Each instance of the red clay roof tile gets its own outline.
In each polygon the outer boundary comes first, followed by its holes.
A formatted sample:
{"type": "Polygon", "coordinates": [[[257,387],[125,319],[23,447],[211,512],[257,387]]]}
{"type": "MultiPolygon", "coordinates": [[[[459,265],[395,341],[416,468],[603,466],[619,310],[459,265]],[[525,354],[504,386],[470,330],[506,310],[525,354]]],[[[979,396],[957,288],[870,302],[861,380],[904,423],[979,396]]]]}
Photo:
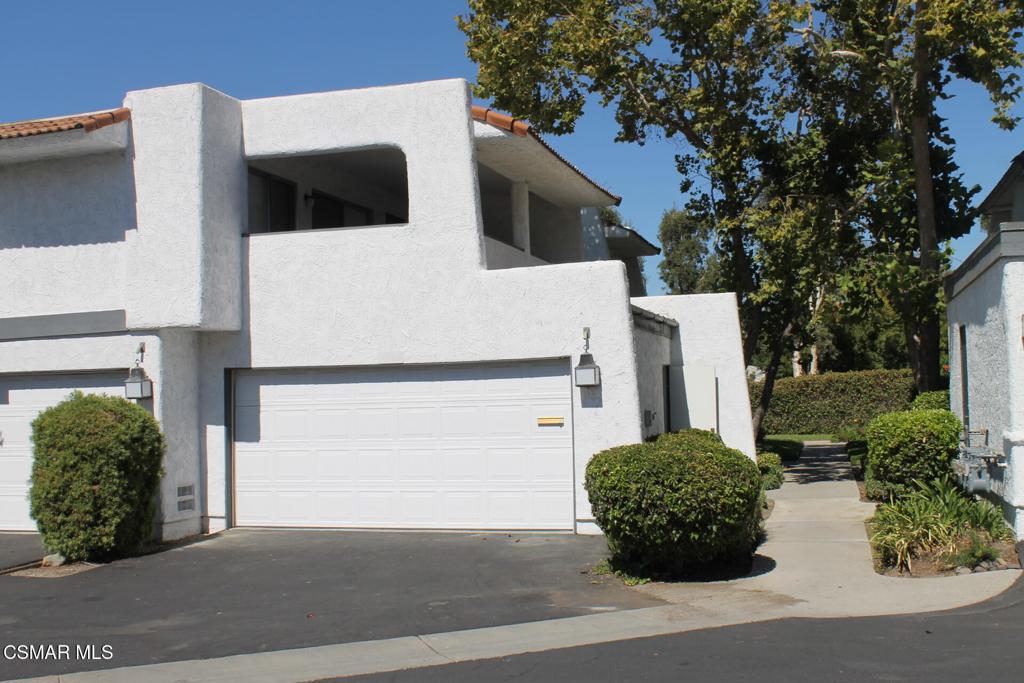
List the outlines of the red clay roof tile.
{"type": "Polygon", "coordinates": [[[0,140],[26,137],[55,132],[59,132],[82,129],[87,132],[130,119],[130,109],[122,107],[114,110],[56,118],[27,121],[4,124],[0,124],[0,140]]]}

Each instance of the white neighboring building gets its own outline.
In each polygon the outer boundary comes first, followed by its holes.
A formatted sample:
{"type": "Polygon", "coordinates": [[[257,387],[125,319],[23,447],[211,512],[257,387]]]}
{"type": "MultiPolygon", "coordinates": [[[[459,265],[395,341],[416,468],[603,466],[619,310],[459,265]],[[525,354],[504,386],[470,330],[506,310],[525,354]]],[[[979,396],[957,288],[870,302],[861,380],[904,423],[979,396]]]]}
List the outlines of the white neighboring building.
{"type": "Polygon", "coordinates": [[[1017,158],[989,196],[981,203],[982,221],[989,235],[961,265],[946,277],[946,289],[949,341],[951,409],[961,418],[970,433],[970,446],[988,452],[982,463],[983,477],[991,482],[991,490],[1001,501],[1019,539],[1024,539],[1024,154],[1017,158]]]}
{"type": "Polygon", "coordinates": [[[558,155],[522,122],[472,105],[466,81],[448,81],[241,101],[199,84],[131,92],[119,110],[0,127],[0,517],[0,529],[33,529],[27,510],[31,418],[75,389],[119,394],[140,342],[146,344],[142,367],[155,388],[144,404],[156,414],[169,440],[158,522],[163,539],[238,526],[595,530],[583,482],[585,464],[596,451],[662,432],[690,425],[720,429],[726,443],[754,456],[736,304],[733,295],[645,297],[615,255],[642,247],[627,233],[597,256],[584,250],[582,210],[619,201],[558,155]],[[586,351],[600,370],[599,386],[574,386],[573,371],[586,351]]]}

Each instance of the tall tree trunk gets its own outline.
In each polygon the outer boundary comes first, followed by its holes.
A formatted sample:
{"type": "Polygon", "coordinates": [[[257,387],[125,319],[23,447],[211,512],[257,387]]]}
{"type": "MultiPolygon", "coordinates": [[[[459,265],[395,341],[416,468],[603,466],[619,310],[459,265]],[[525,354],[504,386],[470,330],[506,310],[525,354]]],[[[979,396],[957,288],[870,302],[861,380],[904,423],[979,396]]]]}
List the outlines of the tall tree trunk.
{"type": "Polygon", "coordinates": [[[766,371],[762,393],[757,406],[752,417],[754,435],[757,439],[761,436],[762,426],[773,392],[779,366],[785,346],[786,339],[792,334],[793,324],[791,320],[773,345],[771,357],[766,371]]]}
{"type": "Polygon", "coordinates": [[[916,373],[918,391],[938,390],[940,355],[940,328],[936,303],[938,295],[939,270],[935,200],[930,159],[929,120],[932,107],[932,98],[929,91],[930,61],[925,22],[922,18],[928,7],[928,0],[918,0],[916,12],[917,18],[914,49],[913,112],[911,119],[911,130],[919,238],[921,275],[929,289],[934,289],[935,301],[930,298],[920,316],[918,332],[918,365],[916,373]]]}
{"type": "Polygon", "coordinates": [[[801,353],[799,350],[794,350],[792,356],[792,373],[794,377],[803,375],[803,371],[801,353]]]}
{"type": "Polygon", "coordinates": [[[811,345],[811,359],[808,374],[813,375],[819,374],[819,351],[817,343],[811,345]]]}
{"type": "Polygon", "coordinates": [[[737,227],[729,229],[729,257],[735,273],[735,280],[739,285],[737,293],[739,300],[744,359],[745,365],[751,365],[759,343],[764,316],[760,305],[750,301],[749,294],[754,291],[754,278],[749,257],[745,249],[743,238],[743,230],[737,227]]]}

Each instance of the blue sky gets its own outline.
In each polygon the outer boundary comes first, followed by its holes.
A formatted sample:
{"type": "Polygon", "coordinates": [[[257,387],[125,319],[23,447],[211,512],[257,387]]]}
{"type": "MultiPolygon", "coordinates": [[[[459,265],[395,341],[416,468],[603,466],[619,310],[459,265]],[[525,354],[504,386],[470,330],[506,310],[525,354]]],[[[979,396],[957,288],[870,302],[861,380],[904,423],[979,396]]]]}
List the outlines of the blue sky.
{"type": "MultiPolygon", "coordinates": [[[[357,1],[229,2],[180,0],[174,3],[108,2],[87,7],[71,2],[47,2],[45,11],[30,3],[14,3],[4,8],[4,37],[0,44],[0,69],[5,75],[0,104],[0,121],[11,121],[107,108],[119,105],[126,91],[199,80],[238,98],[250,98],[457,77],[474,80],[476,67],[466,57],[463,38],[452,17],[465,11],[465,0],[392,1],[384,3],[357,1]]],[[[663,210],[682,203],[673,159],[678,143],[653,140],[643,147],[612,142],[616,128],[611,113],[592,105],[572,136],[551,139],[554,146],[594,178],[624,198],[620,211],[649,239],[656,242],[658,222],[663,210]]],[[[1001,132],[990,123],[991,109],[983,92],[975,86],[956,86],[954,99],[941,105],[959,145],[957,158],[969,184],[981,184],[982,196],[990,190],[1016,154],[1024,150],[1024,128],[1012,133],[1001,132]]],[[[954,262],[961,261],[981,239],[978,228],[955,244],[954,262]]],[[[650,259],[646,269],[656,289],[656,264],[650,259]]]]}

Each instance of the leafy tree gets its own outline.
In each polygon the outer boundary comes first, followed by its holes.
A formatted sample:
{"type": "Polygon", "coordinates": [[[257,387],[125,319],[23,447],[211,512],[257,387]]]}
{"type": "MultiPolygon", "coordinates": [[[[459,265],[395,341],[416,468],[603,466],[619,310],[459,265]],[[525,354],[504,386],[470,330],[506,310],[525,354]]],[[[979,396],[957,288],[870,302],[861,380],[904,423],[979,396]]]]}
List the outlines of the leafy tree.
{"type": "MultiPolygon", "coordinates": [[[[807,18],[808,8],[791,1],[765,3],[737,0],[622,1],[618,0],[470,0],[470,12],[457,20],[467,36],[468,55],[479,64],[477,93],[519,116],[528,117],[539,130],[560,134],[571,132],[589,96],[614,109],[619,128],[616,140],[642,144],[651,133],[682,140],[687,146],[676,158],[682,189],[690,198],[683,210],[694,224],[707,224],[714,234],[722,287],[738,292],[744,336],[744,354],[748,363],[765,343],[769,357],[765,387],[755,419],[757,426],[769,402],[778,363],[796,333],[808,320],[806,301],[835,273],[843,252],[855,242],[836,215],[847,202],[847,154],[823,155],[830,142],[825,127],[837,119],[835,99],[824,94],[813,100],[794,91],[792,25],[807,18]],[[698,188],[693,181],[698,175],[708,180],[698,188]],[[822,104],[827,117],[812,110],[822,104]]],[[[807,60],[808,72],[819,67],[807,60]]]]}
{"type": "Polygon", "coordinates": [[[1022,9],[1019,0],[758,0],[470,0],[470,11],[457,22],[467,36],[468,55],[480,65],[477,92],[549,133],[571,133],[588,97],[614,110],[619,127],[616,140],[643,144],[649,134],[678,139],[686,144],[676,160],[686,201],[679,223],[666,229],[666,280],[675,292],[696,286],[703,225],[715,247],[718,285],[739,295],[746,361],[764,361],[767,373],[754,424],[757,429],[766,409],[782,354],[822,335],[821,301],[835,300],[865,321],[872,296],[901,317],[907,349],[922,388],[933,388],[938,369],[939,279],[944,260],[937,244],[970,228],[972,190],[966,188],[952,159],[953,143],[933,107],[954,77],[984,84],[996,104],[998,124],[1012,126],[1007,107],[1017,99],[1018,33],[1022,9]],[[695,233],[689,241],[678,234],[689,226],[695,233]]]}
{"type": "Polygon", "coordinates": [[[659,227],[659,239],[663,249],[663,259],[659,268],[662,279],[671,294],[703,293],[719,291],[718,283],[721,277],[721,268],[713,242],[713,224],[686,211],[673,208],[664,212],[659,227]]]}
{"type": "Polygon", "coordinates": [[[897,251],[876,239],[876,263],[911,292],[898,307],[905,320],[909,355],[922,392],[938,388],[940,356],[941,273],[946,263],[940,244],[969,230],[974,217],[968,208],[974,192],[962,186],[951,156],[955,145],[936,113],[936,102],[949,97],[948,86],[955,78],[977,83],[986,89],[995,107],[994,123],[1007,130],[1019,121],[1008,112],[1021,93],[1018,70],[1023,62],[1018,45],[1024,23],[1024,3],[1013,0],[817,0],[814,13],[822,20],[818,32],[809,24],[807,31],[824,50],[839,51],[851,57],[842,70],[861,86],[849,89],[843,98],[847,111],[870,110],[887,118],[888,135],[880,135],[876,172],[894,180],[875,197],[898,223],[887,227],[874,222],[874,236],[899,231],[897,251]],[[913,212],[895,209],[911,197],[913,212]],[[915,265],[906,257],[916,251],[915,265]]]}

